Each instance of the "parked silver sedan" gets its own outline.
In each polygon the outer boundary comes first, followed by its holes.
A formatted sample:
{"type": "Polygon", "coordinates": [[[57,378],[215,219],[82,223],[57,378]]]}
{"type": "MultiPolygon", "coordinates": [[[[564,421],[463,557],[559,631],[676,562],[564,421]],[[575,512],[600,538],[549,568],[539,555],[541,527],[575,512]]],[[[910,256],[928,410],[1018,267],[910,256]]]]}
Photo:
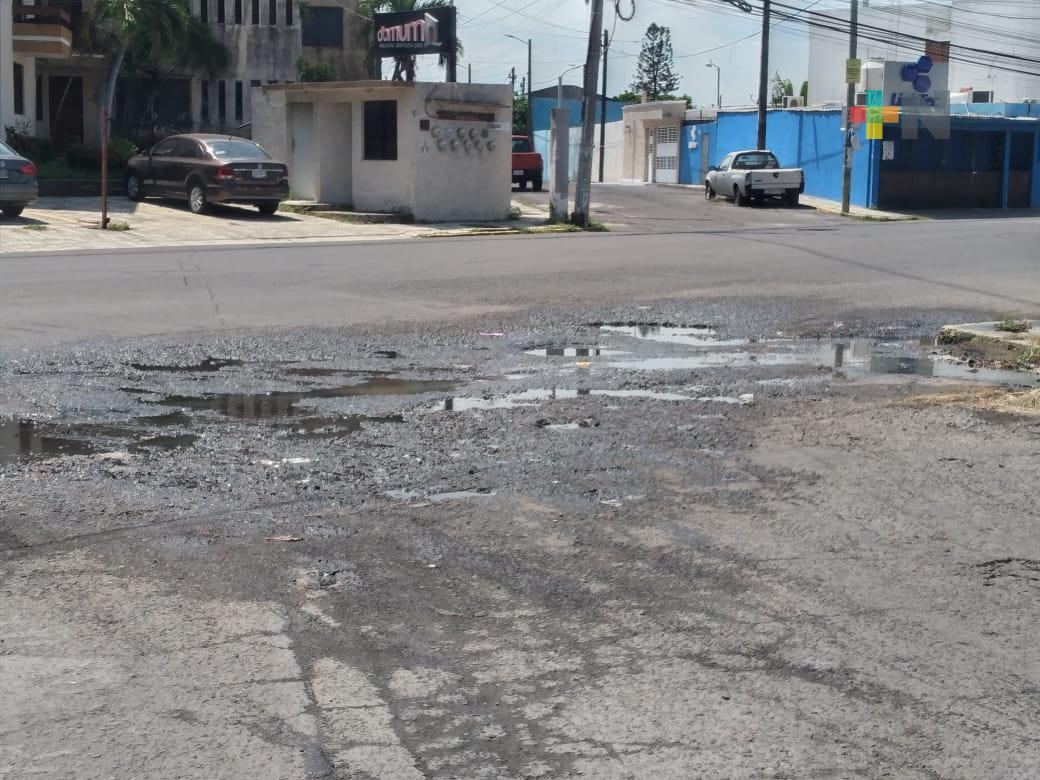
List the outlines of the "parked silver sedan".
{"type": "Polygon", "coordinates": [[[17,153],[0,140],[0,210],[5,218],[17,218],[27,205],[35,203],[38,198],[37,170],[35,164],[17,153]]]}

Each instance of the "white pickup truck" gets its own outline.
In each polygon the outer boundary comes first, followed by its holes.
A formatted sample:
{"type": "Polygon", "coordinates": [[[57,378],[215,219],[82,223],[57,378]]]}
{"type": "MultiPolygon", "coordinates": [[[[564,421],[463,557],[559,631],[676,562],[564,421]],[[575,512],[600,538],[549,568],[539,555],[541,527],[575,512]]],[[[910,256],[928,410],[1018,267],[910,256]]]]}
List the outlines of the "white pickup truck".
{"type": "Polygon", "coordinates": [[[745,206],[751,201],[761,202],[767,197],[782,197],[788,206],[797,206],[800,194],[804,191],[804,171],[799,168],[781,168],[774,154],[767,150],[749,150],[730,153],[716,166],[709,168],[705,183],[705,197],[711,200],[717,195],[732,199],[737,205],[745,206]]]}

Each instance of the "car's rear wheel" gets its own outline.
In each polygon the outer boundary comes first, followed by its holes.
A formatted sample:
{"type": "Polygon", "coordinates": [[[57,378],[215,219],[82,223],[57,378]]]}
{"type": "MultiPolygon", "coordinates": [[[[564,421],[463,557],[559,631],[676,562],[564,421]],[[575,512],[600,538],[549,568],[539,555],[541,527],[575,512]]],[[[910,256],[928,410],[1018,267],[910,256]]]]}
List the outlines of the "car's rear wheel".
{"type": "Polygon", "coordinates": [[[261,215],[268,216],[274,215],[276,213],[279,204],[275,202],[256,203],[256,207],[261,215]]]}
{"type": "Polygon", "coordinates": [[[206,212],[208,208],[208,201],[204,187],[201,182],[195,181],[188,185],[187,193],[189,209],[193,214],[202,214],[206,212]]]}
{"type": "Polygon", "coordinates": [[[139,177],[135,173],[131,173],[126,176],[125,184],[128,198],[133,201],[140,201],[144,200],[144,195],[139,177]]]}
{"type": "Polygon", "coordinates": [[[789,207],[797,207],[799,204],[799,194],[796,190],[785,194],[784,200],[785,204],[789,207]]]}
{"type": "Polygon", "coordinates": [[[542,176],[538,174],[532,181],[532,189],[538,192],[542,191],[543,185],[542,176]]]}
{"type": "Polygon", "coordinates": [[[746,195],[742,193],[738,185],[734,185],[734,203],[739,206],[744,207],[749,205],[749,201],[746,195]]]}
{"type": "Polygon", "coordinates": [[[14,204],[12,205],[6,205],[2,207],[2,214],[8,218],[16,218],[20,216],[25,208],[25,204],[14,204]]]}

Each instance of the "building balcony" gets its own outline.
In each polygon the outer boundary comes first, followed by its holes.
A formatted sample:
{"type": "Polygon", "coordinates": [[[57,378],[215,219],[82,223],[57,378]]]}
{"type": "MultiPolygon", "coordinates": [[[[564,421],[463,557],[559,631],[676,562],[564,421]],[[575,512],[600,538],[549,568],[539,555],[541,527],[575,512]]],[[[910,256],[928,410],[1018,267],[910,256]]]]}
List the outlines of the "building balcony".
{"type": "Polygon", "coordinates": [[[71,57],[73,49],[73,34],[72,19],[68,10],[56,5],[27,5],[15,4],[13,8],[13,27],[12,31],[13,47],[16,53],[30,55],[43,58],[55,58],[66,59],[71,57]]]}

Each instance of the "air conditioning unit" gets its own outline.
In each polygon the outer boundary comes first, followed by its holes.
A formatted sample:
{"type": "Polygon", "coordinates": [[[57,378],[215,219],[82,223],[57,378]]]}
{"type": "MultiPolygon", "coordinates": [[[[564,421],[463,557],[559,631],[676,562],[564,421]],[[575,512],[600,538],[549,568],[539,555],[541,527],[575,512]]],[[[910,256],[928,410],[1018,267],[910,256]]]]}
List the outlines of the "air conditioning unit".
{"type": "Polygon", "coordinates": [[[992,91],[975,91],[973,90],[971,94],[971,103],[993,103],[993,95],[992,91]]]}
{"type": "Polygon", "coordinates": [[[783,106],[785,109],[794,108],[800,108],[805,106],[804,99],[800,96],[785,96],[783,106]]]}

